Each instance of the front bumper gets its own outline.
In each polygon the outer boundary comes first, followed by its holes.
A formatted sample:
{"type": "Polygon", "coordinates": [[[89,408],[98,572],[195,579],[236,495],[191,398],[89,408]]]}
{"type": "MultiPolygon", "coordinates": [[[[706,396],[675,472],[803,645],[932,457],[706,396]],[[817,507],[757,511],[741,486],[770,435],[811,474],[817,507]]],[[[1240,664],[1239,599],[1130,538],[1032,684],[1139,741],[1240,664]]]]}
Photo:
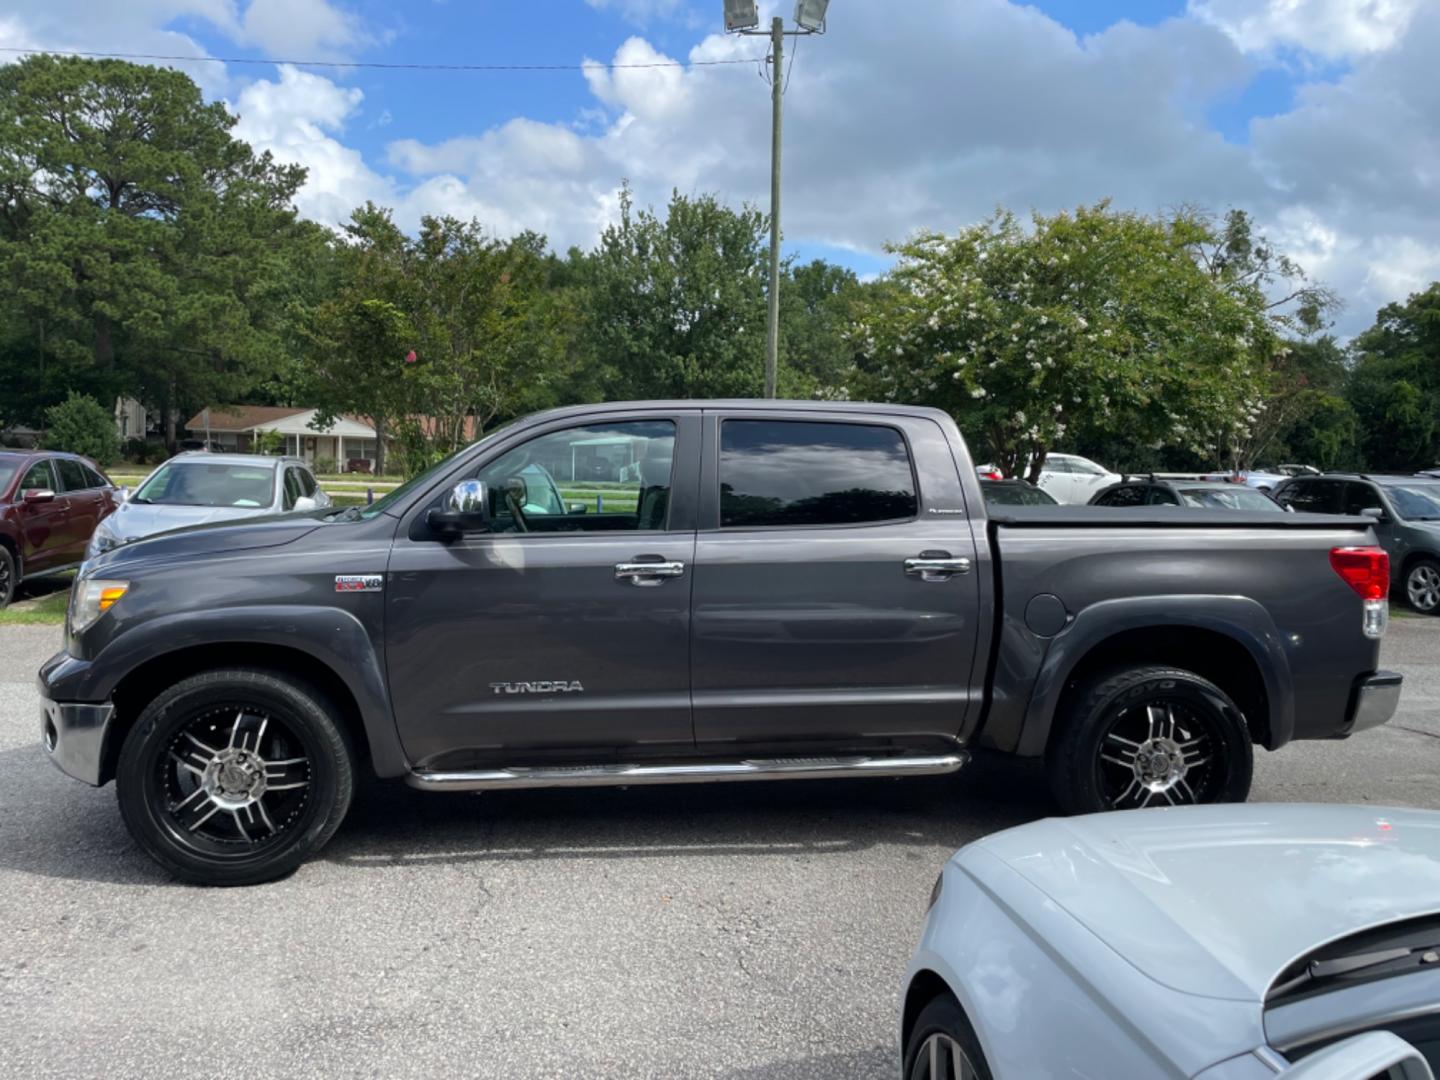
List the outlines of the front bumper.
{"type": "Polygon", "coordinates": [[[42,742],[51,761],[64,773],[93,786],[99,786],[110,778],[103,773],[114,716],[114,707],[112,703],[93,704],[55,702],[47,696],[43,680],[40,685],[42,702],[41,713],[42,742]]]}
{"type": "Polygon", "coordinates": [[[1382,725],[1391,719],[1397,710],[1403,678],[1398,672],[1379,671],[1360,680],[1354,690],[1346,734],[1352,734],[1382,725]]]}

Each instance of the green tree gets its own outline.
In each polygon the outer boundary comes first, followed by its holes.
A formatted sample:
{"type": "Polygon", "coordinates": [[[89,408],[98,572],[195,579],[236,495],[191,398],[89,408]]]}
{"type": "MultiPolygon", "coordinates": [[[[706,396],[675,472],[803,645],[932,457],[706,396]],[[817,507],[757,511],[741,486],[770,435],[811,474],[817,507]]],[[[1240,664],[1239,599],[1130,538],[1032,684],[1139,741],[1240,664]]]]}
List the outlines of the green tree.
{"type": "Polygon", "coordinates": [[[805,264],[785,267],[780,291],[781,325],[779,352],[778,391],[783,398],[836,398],[844,395],[855,362],[848,332],[865,292],[854,272],[817,258],[805,264]]]}
{"type": "Polygon", "coordinates": [[[1375,324],[1357,338],[1353,346],[1357,357],[1347,396],[1359,421],[1363,454],[1370,467],[1407,470],[1440,462],[1440,281],[1400,302],[1389,304],[1380,310],[1375,324]]]}
{"type": "Polygon", "coordinates": [[[1182,215],[1166,221],[1113,211],[1105,203],[1051,216],[1036,215],[1029,230],[1008,212],[952,236],[929,233],[892,249],[901,259],[885,288],[876,290],[852,336],[861,357],[857,388],[888,400],[921,401],[947,409],[1008,474],[1035,476],[1047,450],[1124,431],[1135,447],[1158,448],[1171,443],[1199,456],[1220,452],[1254,418],[1264,388],[1264,369],[1278,345],[1262,299],[1255,290],[1226,288],[1192,257],[1192,248],[1206,237],[1206,222],[1182,215]]]}
{"type": "Polygon", "coordinates": [[[751,207],[735,212],[710,195],[690,197],[674,192],[663,218],[646,209],[635,209],[628,187],[621,192],[621,221],[605,230],[589,266],[590,332],[599,362],[605,366],[604,386],[607,396],[621,398],[673,398],[758,396],[763,392],[766,325],[767,219],[751,207]]]}
{"type": "Polygon", "coordinates": [[[296,218],[291,204],[305,170],[276,164],[229,134],[235,120],[220,103],[205,103],[198,87],[179,71],[116,61],[34,55],[0,69],[0,276],[11,288],[10,305],[37,358],[60,367],[68,384],[82,381],[108,398],[119,392],[135,393],[165,410],[172,440],[177,413],[246,385],[274,359],[274,314],[265,283],[283,260],[296,218]]]}
{"type": "Polygon", "coordinates": [[[64,401],[47,409],[45,415],[47,427],[43,441],[47,448],[81,455],[90,458],[102,466],[108,466],[118,459],[120,452],[120,442],[115,418],[92,397],[71,392],[64,401]]]}

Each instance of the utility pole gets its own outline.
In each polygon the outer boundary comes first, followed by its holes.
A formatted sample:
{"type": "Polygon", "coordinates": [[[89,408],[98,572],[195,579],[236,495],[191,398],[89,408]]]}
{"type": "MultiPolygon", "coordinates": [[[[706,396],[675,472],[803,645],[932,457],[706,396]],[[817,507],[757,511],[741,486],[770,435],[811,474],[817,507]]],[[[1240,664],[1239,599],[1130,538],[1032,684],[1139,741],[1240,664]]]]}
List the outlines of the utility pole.
{"type": "MultiPolygon", "coordinates": [[[[783,18],[774,16],[768,35],[771,39],[770,72],[772,95],[772,124],[769,287],[767,321],[767,341],[764,374],[764,395],[772,399],[777,396],[778,366],[781,214],[782,103],[785,87],[785,74],[783,69],[784,37],[823,34],[829,0],[797,0],[795,11],[796,30],[786,32],[783,18]]],[[[724,0],[726,31],[745,36],[767,36],[767,31],[761,31],[756,0],[724,0]]]]}
{"type": "Polygon", "coordinates": [[[769,279],[767,347],[764,378],[766,399],[777,398],[779,318],[782,126],[784,24],[784,20],[777,16],[772,21],[771,35],[772,41],[772,122],[769,279]]]}

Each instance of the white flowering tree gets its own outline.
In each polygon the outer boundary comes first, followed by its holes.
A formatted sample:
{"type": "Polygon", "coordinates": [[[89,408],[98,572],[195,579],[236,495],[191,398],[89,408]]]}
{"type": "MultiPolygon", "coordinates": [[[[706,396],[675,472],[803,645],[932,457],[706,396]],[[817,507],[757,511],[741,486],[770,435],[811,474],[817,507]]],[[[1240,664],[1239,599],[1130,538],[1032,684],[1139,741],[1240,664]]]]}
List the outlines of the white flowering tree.
{"type": "Polygon", "coordinates": [[[1180,446],[1198,455],[1214,455],[1258,412],[1268,361],[1280,345],[1259,296],[1223,287],[1193,256],[1209,225],[1199,217],[1184,215],[1165,221],[1112,211],[1105,203],[1049,217],[1037,215],[1028,229],[1008,212],[954,235],[924,234],[892,249],[901,261],[853,330],[861,391],[882,399],[926,403],[947,409],[1007,474],[1037,477],[1044,455],[1086,434],[1126,432],[1137,444],[1180,446]]]}

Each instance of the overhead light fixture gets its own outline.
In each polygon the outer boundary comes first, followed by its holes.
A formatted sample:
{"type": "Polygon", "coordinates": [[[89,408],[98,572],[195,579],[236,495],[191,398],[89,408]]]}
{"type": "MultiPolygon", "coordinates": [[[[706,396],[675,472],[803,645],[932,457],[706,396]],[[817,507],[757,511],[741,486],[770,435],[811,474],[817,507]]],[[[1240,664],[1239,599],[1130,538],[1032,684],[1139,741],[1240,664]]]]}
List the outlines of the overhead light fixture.
{"type": "Polygon", "coordinates": [[[812,32],[823,32],[825,28],[825,19],[829,0],[797,0],[794,16],[795,21],[802,29],[812,32]]]}
{"type": "Polygon", "coordinates": [[[754,28],[759,25],[759,17],[756,0],[724,0],[725,24],[726,30],[730,32],[754,28]]]}

